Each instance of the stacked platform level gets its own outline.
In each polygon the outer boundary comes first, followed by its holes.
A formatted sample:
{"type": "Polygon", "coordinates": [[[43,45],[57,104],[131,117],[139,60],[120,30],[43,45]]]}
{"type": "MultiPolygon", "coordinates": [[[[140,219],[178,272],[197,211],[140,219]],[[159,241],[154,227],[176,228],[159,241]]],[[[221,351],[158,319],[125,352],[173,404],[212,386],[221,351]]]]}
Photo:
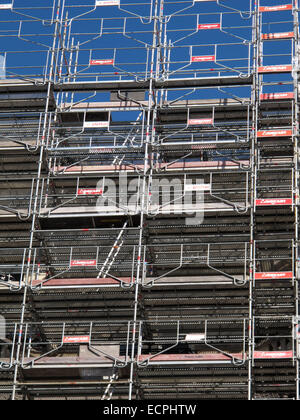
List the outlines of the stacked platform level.
{"type": "Polygon", "coordinates": [[[0,303],[0,399],[96,399],[100,400],[201,399],[233,399],[248,400],[299,399],[298,228],[299,185],[298,158],[299,108],[299,21],[298,0],[284,4],[276,0],[247,0],[242,6],[238,0],[195,1],[147,0],[135,3],[125,0],[44,0],[28,7],[23,0],[0,4],[0,303]]]}

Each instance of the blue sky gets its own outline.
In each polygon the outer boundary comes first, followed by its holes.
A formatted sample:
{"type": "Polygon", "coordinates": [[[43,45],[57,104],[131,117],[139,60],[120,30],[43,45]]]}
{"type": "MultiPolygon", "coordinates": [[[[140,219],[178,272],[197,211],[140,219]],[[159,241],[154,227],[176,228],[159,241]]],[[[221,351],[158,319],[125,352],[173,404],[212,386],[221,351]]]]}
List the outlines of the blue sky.
{"type": "MultiPolygon", "coordinates": [[[[166,17],[167,42],[170,46],[170,59],[165,59],[165,64],[169,69],[169,77],[184,77],[193,75],[205,77],[216,75],[220,70],[225,75],[247,74],[252,63],[249,47],[252,35],[249,11],[253,5],[250,1],[230,0],[220,0],[221,6],[212,1],[177,1],[165,0],[164,13],[166,17]],[[222,23],[222,30],[198,30],[198,24],[222,23]],[[206,62],[192,62],[193,57],[216,57],[206,62]]],[[[68,29],[70,29],[70,41],[75,46],[80,43],[76,76],[78,80],[100,80],[145,78],[145,71],[150,69],[146,64],[151,54],[152,37],[154,21],[149,15],[152,9],[150,0],[121,0],[120,9],[116,6],[95,8],[95,0],[61,0],[64,5],[63,17],[68,16],[68,29]],[[90,60],[114,60],[114,65],[90,66],[90,60]]],[[[40,77],[47,72],[46,64],[52,44],[53,24],[49,25],[58,0],[14,0],[13,10],[0,10],[0,20],[1,56],[5,55],[6,75],[13,78],[24,75],[35,77],[40,77]]],[[[290,64],[291,41],[265,43],[265,53],[264,64],[290,64]]],[[[291,13],[286,12],[263,13],[264,22],[280,22],[264,27],[264,32],[276,32],[292,30],[291,13]]],[[[71,74],[75,72],[75,49],[58,58],[58,69],[62,60],[61,73],[66,74],[67,68],[64,64],[73,61],[73,66],[69,67],[71,74]]],[[[261,6],[288,4],[292,0],[261,0],[261,6]]],[[[10,3],[10,0],[0,0],[0,5],[10,3]]],[[[209,92],[203,92],[204,97],[209,97],[209,92]]]]}

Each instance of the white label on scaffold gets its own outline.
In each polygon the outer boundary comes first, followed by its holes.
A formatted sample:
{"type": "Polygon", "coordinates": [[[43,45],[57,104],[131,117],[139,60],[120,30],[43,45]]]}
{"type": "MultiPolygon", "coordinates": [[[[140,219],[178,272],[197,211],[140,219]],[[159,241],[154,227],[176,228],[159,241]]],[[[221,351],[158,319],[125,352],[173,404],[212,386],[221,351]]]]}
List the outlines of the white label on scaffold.
{"type": "Polygon", "coordinates": [[[211,191],[211,184],[188,184],[186,185],[185,186],[185,190],[186,192],[201,191],[211,191]]]}
{"type": "Polygon", "coordinates": [[[11,9],[12,8],[12,4],[0,4],[0,9],[11,9]]]}
{"type": "Polygon", "coordinates": [[[91,266],[95,266],[97,265],[97,261],[95,260],[72,260],[71,263],[71,267],[80,267],[91,266]]]}
{"type": "Polygon", "coordinates": [[[205,334],[187,334],[185,338],[185,341],[190,342],[201,342],[205,340],[205,334]]]}
{"type": "Polygon", "coordinates": [[[96,0],[96,7],[101,6],[119,6],[120,4],[120,0],[96,0]]]}
{"type": "Polygon", "coordinates": [[[91,59],[89,64],[92,66],[97,66],[95,65],[99,66],[112,65],[113,67],[114,63],[114,59],[93,59],[92,61],[91,59]]]}
{"type": "Polygon", "coordinates": [[[65,336],[63,339],[63,343],[89,343],[89,336],[65,336]]]}
{"type": "Polygon", "coordinates": [[[188,125],[213,125],[213,119],[189,119],[188,121],[188,125]]]}
{"type": "Polygon", "coordinates": [[[84,124],[84,128],[105,128],[109,127],[109,121],[92,121],[94,122],[85,121],[84,124]]]}
{"type": "Polygon", "coordinates": [[[100,189],[86,189],[80,188],[79,190],[78,188],[77,195],[84,195],[82,196],[89,195],[101,195],[103,194],[103,190],[102,189],[98,190],[100,189]]]}

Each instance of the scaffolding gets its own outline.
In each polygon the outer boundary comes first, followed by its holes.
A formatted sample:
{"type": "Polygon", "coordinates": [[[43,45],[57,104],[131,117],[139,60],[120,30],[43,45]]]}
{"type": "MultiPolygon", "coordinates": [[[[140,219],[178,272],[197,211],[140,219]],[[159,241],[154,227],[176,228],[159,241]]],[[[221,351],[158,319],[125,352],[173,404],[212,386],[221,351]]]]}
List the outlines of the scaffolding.
{"type": "Polygon", "coordinates": [[[134,2],[127,0],[44,0],[29,7],[24,0],[8,0],[0,5],[0,302],[0,391],[0,399],[90,399],[107,400],[188,399],[300,400],[299,273],[299,152],[299,0],[249,0],[242,5],[236,0],[146,0],[134,2]]]}

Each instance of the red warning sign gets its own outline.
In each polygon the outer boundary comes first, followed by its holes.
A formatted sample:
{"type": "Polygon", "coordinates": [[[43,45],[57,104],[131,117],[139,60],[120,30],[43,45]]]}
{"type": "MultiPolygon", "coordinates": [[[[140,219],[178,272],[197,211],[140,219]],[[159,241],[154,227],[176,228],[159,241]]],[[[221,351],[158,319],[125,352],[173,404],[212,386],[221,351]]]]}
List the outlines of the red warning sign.
{"type": "Polygon", "coordinates": [[[263,6],[259,7],[259,11],[262,12],[273,12],[278,11],[293,10],[293,8],[292,4],[283,4],[285,5],[269,6],[263,6]]]}
{"type": "Polygon", "coordinates": [[[84,195],[82,196],[91,195],[101,195],[103,194],[103,190],[101,189],[85,189],[81,188],[77,190],[77,195],[84,195]]]}
{"type": "Polygon", "coordinates": [[[210,55],[206,56],[193,56],[192,58],[192,62],[210,62],[215,61],[216,58],[215,55],[210,55]]]}
{"type": "Polygon", "coordinates": [[[290,137],[293,135],[293,131],[289,129],[284,129],[280,130],[262,130],[257,132],[257,137],[260,138],[280,137],[290,137]]]}
{"type": "Polygon", "coordinates": [[[280,206],[285,205],[283,206],[289,205],[293,205],[293,200],[290,198],[284,198],[282,199],[260,199],[256,200],[256,206],[280,206]]]}
{"type": "Polygon", "coordinates": [[[259,273],[255,273],[255,279],[258,280],[266,280],[287,279],[292,279],[293,277],[293,273],[291,272],[263,272],[259,273]]]}
{"type": "Polygon", "coordinates": [[[281,39],[290,39],[294,37],[294,32],[283,32],[281,33],[276,33],[262,34],[262,40],[266,40],[281,39]]]}
{"type": "Polygon", "coordinates": [[[293,358],[293,351],[254,351],[254,355],[253,353],[255,359],[289,359],[293,358]]]}
{"type": "Polygon", "coordinates": [[[261,74],[264,73],[282,73],[291,72],[292,70],[292,65],[271,65],[267,66],[262,66],[258,68],[258,72],[261,74]]]}
{"type": "Polygon", "coordinates": [[[260,97],[261,100],[276,100],[293,99],[294,97],[294,93],[292,92],[285,92],[281,93],[277,93],[261,94],[260,97]]]}
{"type": "Polygon", "coordinates": [[[97,66],[106,65],[114,65],[114,59],[92,59],[94,60],[90,60],[90,65],[99,65],[97,66]]]}
{"type": "Polygon", "coordinates": [[[199,30],[207,30],[220,29],[221,27],[220,23],[214,23],[210,24],[199,24],[198,27],[199,30]]]}

